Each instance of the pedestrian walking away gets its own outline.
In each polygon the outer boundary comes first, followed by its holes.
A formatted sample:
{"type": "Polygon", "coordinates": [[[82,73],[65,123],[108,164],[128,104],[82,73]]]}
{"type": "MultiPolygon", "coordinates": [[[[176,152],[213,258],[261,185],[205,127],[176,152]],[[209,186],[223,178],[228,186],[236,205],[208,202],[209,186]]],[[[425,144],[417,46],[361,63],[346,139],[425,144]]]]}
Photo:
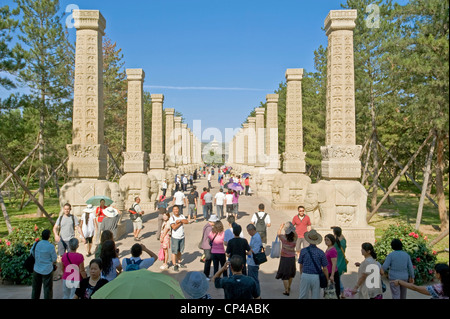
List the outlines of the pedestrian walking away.
{"type": "Polygon", "coordinates": [[[295,249],[297,237],[295,230],[295,228],[291,222],[281,224],[278,230],[277,235],[281,243],[281,251],[280,260],[277,272],[275,278],[283,280],[284,290],[283,295],[289,296],[293,279],[296,273],[295,256],[295,249]],[[284,234],[281,233],[284,228],[284,234]]]}
{"type": "Polygon", "coordinates": [[[271,227],[271,222],[269,214],[264,211],[266,206],[262,203],[260,203],[258,207],[258,212],[257,212],[252,216],[251,223],[256,226],[256,231],[260,234],[261,238],[263,244],[267,244],[267,227],[271,227]]]}

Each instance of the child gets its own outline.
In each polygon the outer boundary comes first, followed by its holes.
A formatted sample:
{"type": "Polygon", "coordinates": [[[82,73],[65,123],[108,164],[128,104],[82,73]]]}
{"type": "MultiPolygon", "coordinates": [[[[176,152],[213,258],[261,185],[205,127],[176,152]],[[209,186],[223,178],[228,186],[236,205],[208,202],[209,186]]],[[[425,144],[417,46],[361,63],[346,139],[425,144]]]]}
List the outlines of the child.
{"type": "Polygon", "coordinates": [[[160,253],[162,249],[162,255],[161,252],[158,258],[164,262],[160,269],[168,269],[169,251],[170,246],[171,228],[169,221],[170,215],[171,214],[167,212],[163,214],[163,223],[161,229],[161,233],[160,240],[161,244],[160,253]]]}

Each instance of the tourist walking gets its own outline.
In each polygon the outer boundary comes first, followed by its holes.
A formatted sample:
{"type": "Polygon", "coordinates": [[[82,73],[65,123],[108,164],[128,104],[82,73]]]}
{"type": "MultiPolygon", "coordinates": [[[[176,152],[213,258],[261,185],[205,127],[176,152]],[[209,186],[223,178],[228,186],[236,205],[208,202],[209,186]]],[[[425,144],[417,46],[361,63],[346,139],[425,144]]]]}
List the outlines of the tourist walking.
{"type": "MultiPolygon", "coordinates": [[[[335,247],[337,251],[338,255],[337,263],[338,269],[339,277],[342,278],[342,275],[347,272],[347,267],[348,261],[346,257],[345,252],[347,245],[346,239],[342,233],[342,229],[340,227],[334,226],[336,227],[331,227],[333,231],[333,233],[335,237],[335,247]]],[[[343,298],[344,296],[344,289],[343,284],[341,279],[340,282],[340,286],[341,296],[339,297],[343,298]]]]}
{"type": "MultiPolygon", "coordinates": [[[[217,220],[212,227],[212,230],[208,236],[210,241],[211,249],[211,256],[213,264],[214,270],[214,274],[219,270],[219,263],[222,268],[226,262],[226,258],[224,246],[224,228],[222,222],[219,220],[217,220]]],[[[223,275],[225,277],[227,276],[226,271],[223,275]]]]}
{"type": "Polygon", "coordinates": [[[260,289],[259,276],[259,265],[255,262],[254,258],[254,254],[259,253],[263,249],[263,245],[260,234],[256,230],[256,226],[250,223],[246,227],[248,233],[251,237],[249,245],[251,249],[247,257],[247,264],[248,276],[252,277],[255,281],[257,285],[257,290],[259,295],[261,295],[260,289]]]}
{"type": "Polygon", "coordinates": [[[223,208],[224,208],[225,195],[223,191],[223,188],[221,187],[218,193],[215,195],[214,200],[214,204],[216,207],[216,214],[220,220],[221,219],[224,217],[224,212],[223,208]]]}
{"type": "Polygon", "coordinates": [[[439,263],[434,266],[435,273],[435,277],[438,283],[426,286],[418,286],[408,282],[401,280],[395,280],[393,284],[410,289],[425,295],[431,296],[431,299],[449,299],[449,267],[447,264],[439,263]]]}
{"type": "Polygon", "coordinates": [[[95,254],[95,258],[100,258],[101,250],[101,248],[104,242],[108,241],[106,240],[110,240],[114,241],[114,236],[112,232],[108,230],[105,230],[101,235],[100,242],[96,249],[95,254]]]}
{"type": "Polygon", "coordinates": [[[313,229],[311,231],[304,233],[304,238],[309,244],[309,246],[301,250],[298,262],[300,265],[300,288],[299,299],[320,299],[320,290],[321,292],[319,274],[323,271],[326,277],[327,283],[329,280],[328,272],[327,268],[328,264],[325,253],[317,247],[322,241],[322,236],[313,229]]]}
{"type": "Polygon", "coordinates": [[[122,269],[125,271],[129,271],[143,269],[147,269],[152,266],[158,257],[155,253],[142,244],[136,243],[131,248],[131,258],[122,258],[122,269]],[[149,258],[141,259],[142,252],[146,252],[150,256],[149,258]]]}
{"type": "Polygon", "coordinates": [[[92,249],[93,239],[98,229],[97,221],[95,217],[93,205],[89,204],[83,211],[80,221],[81,234],[85,239],[85,246],[87,254],[87,257],[90,257],[92,255],[91,251],[92,249]]]}
{"type": "Polygon", "coordinates": [[[197,197],[199,196],[196,196],[194,188],[191,188],[190,192],[187,196],[188,206],[188,221],[189,223],[198,221],[197,220],[197,204],[198,206],[197,197]]]}
{"type": "Polygon", "coordinates": [[[232,215],[233,215],[233,191],[230,189],[229,188],[225,196],[226,212],[227,216],[226,216],[227,218],[232,215]]]}
{"type": "Polygon", "coordinates": [[[161,195],[157,204],[158,214],[158,223],[156,236],[157,240],[160,240],[162,225],[164,221],[164,216],[167,212],[168,204],[166,201],[166,197],[163,195],[161,195]]]}
{"type": "Polygon", "coordinates": [[[57,260],[57,256],[54,245],[49,242],[51,232],[47,228],[41,232],[41,240],[35,242],[31,248],[31,253],[35,259],[32,276],[32,290],[31,299],[40,299],[42,287],[44,292],[43,295],[44,299],[53,299],[53,277],[54,265],[57,260]]]}
{"type": "Polygon", "coordinates": [[[183,206],[188,206],[186,197],[182,190],[178,190],[174,195],[172,204],[174,207],[178,207],[179,213],[181,215],[183,215],[183,206]]]}
{"type": "Polygon", "coordinates": [[[188,179],[187,175],[185,174],[183,174],[182,179],[182,187],[184,192],[186,192],[187,191],[188,179]]]}
{"type": "Polygon", "coordinates": [[[247,269],[246,265],[247,255],[251,253],[251,248],[248,243],[247,239],[241,237],[242,231],[242,227],[235,223],[233,226],[233,231],[234,237],[228,241],[226,251],[226,255],[229,259],[235,255],[239,255],[243,260],[243,265],[242,272],[245,276],[247,273],[247,269]]]}
{"type": "Polygon", "coordinates": [[[209,189],[212,189],[211,180],[211,173],[208,169],[208,174],[207,178],[208,186],[209,189]]]}
{"type": "MultiPolygon", "coordinates": [[[[57,264],[58,268],[56,272],[54,280],[58,280],[61,279],[62,273],[62,265],[60,259],[64,253],[68,251],[68,244],[69,240],[75,237],[76,228],[78,228],[78,232],[82,235],[82,231],[79,225],[79,221],[77,217],[71,213],[71,205],[67,202],[63,207],[63,214],[58,217],[53,228],[53,232],[55,240],[57,244],[57,248],[59,260],[57,264]]],[[[84,243],[85,241],[84,237],[82,237],[84,243]]]]}
{"type": "Polygon", "coordinates": [[[104,211],[108,206],[105,205],[105,200],[103,199],[101,199],[99,205],[100,203],[100,205],[96,207],[96,211],[95,212],[97,220],[98,227],[96,243],[97,245],[99,242],[100,236],[101,234],[104,230],[103,220],[105,217],[104,211]]]}
{"type": "Polygon", "coordinates": [[[204,218],[207,219],[213,214],[213,197],[211,193],[210,192],[210,188],[206,189],[206,192],[203,197],[205,204],[203,212],[204,214],[204,218]]]}
{"type": "Polygon", "coordinates": [[[162,196],[166,197],[167,190],[168,186],[167,183],[167,179],[164,179],[162,182],[162,196]]]}
{"type": "Polygon", "coordinates": [[[161,226],[160,234],[160,250],[162,250],[162,258],[158,258],[163,261],[163,265],[160,266],[160,269],[165,270],[163,269],[168,269],[169,253],[170,244],[171,240],[171,228],[169,220],[170,218],[170,214],[166,211],[163,215],[163,222],[161,226]]]}
{"type": "Polygon", "coordinates": [[[337,298],[340,299],[341,290],[340,285],[340,278],[337,265],[338,257],[338,253],[335,247],[335,242],[336,242],[334,234],[326,234],[324,241],[327,247],[325,253],[327,260],[328,264],[327,269],[328,270],[330,283],[334,285],[336,293],[337,298]]]}
{"type": "Polygon", "coordinates": [[[61,259],[63,267],[63,274],[62,278],[63,290],[63,299],[74,299],[75,291],[79,284],[82,278],[86,278],[87,276],[86,271],[84,265],[84,256],[76,251],[79,246],[79,242],[77,238],[73,238],[68,241],[69,251],[64,253],[61,259]]]}
{"type": "Polygon", "coordinates": [[[178,206],[174,206],[172,212],[173,213],[169,220],[172,230],[171,243],[172,261],[175,271],[178,271],[180,267],[185,268],[187,267],[181,263],[182,258],[181,258],[185,248],[185,237],[184,224],[187,224],[188,222],[184,215],[181,214],[178,206]]]}
{"type": "Polygon", "coordinates": [[[196,271],[188,272],[182,281],[180,285],[184,293],[188,295],[192,299],[213,299],[207,292],[209,288],[209,283],[207,278],[204,273],[196,271]]]}
{"type": "Polygon", "coordinates": [[[89,277],[81,279],[80,285],[75,292],[74,299],[91,299],[92,295],[108,282],[108,280],[101,277],[102,269],[102,263],[101,259],[95,258],[90,261],[89,266],[89,277]]]}
{"type": "Polygon", "coordinates": [[[296,251],[297,257],[299,257],[302,247],[304,248],[308,246],[310,244],[305,240],[304,235],[305,233],[310,231],[311,229],[311,222],[309,217],[305,213],[305,208],[302,206],[298,206],[297,213],[297,215],[293,217],[292,223],[294,226],[296,230],[297,236],[298,237],[296,245],[296,251]]]}
{"type": "Polygon", "coordinates": [[[355,263],[355,266],[359,267],[358,272],[358,279],[356,284],[352,290],[352,293],[357,295],[359,299],[382,299],[382,275],[384,274],[383,270],[380,265],[376,260],[377,256],[371,243],[363,243],[361,246],[361,252],[364,257],[364,261],[360,263],[355,263]],[[368,276],[373,276],[373,279],[370,280],[371,285],[367,285],[366,280],[368,276]]]}
{"type": "Polygon", "coordinates": [[[254,213],[252,217],[251,222],[256,227],[256,231],[260,234],[261,238],[263,244],[267,244],[267,227],[271,227],[271,222],[269,214],[264,211],[265,209],[265,205],[261,202],[258,206],[258,212],[254,213]]]}
{"type": "Polygon", "coordinates": [[[199,245],[199,248],[203,250],[203,252],[204,258],[203,256],[204,267],[203,272],[208,279],[209,280],[211,265],[212,262],[211,247],[209,236],[212,230],[212,228],[216,221],[218,221],[217,216],[213,214],[205,224],[202,230],[202,237],[201,241],[199,245]]]}
{"type": "Polygon", "coordinates": [[[139,204],[140,204],[140,199],[139,197],[135,197],[135,201],[132,206],[136,212],[137,216],[135,220],[133,220],[133,232],[134,240],[137,241],[141,240],[140,236],[139,235],[143,227],[143,223],[142,216],[144,213],[139,204]]]}
{"type": "Polygon", "coordinates": [[[110,281],[116,278],[118,274],[122,273],[122,267],[118,255],[118,251],[116,248],[114,241],[110,240],[106,240],[102,245],[101,249],[100,258],[102,261],[103,268],[102,269],[102,277],[110,281]]]}
{"type": "Polygon", "coordinates": [[[239,195],[237,191],[233,191],[233,198],[232,202],[233,206],[233,213],[237,221],[238,217],[239,201],[239,195]]]}
{"type": "Polygon", "coordinates": [[[281,249],[280,260],[277,272],[275,278],[283,280],[284,290],[283,295],[289,296],[293,279],[296,273],[295,256],[295,249],[297,237],[295,230],[295,228],[291,222],[281,224],[278,230],[277,235],[281,243],[281,249]],[[284,227],[284,234],[281,233],[284,227]]]}
{"type": "MultiPolygon", "coordinates": [[[[229,239],[230,241],[233,237],[234,239],[233,226],[237,224],[235,224],[235,218],[233,215],[229,215],[231,216],[227,217],[227,221],[229,228],[225,230],[224,237],[224,245],[227,246],[229,239]]],[[[239,236],[239,237],[244,238],[244,235],[242,231],[241,232],[239,236]]]]}
{"type": "Polygon", "coordinates": [[[244,181],[245,189],[245,196],[249,196],[250,181],[249,177],[246,177],[244,181]]]}
{"type": "Polygon", "coordinates": [[[408,253],[403,250],[403,243],[398,239],[396,238],[391,241],[391,247],[394,251],[388,254],[384,262],[382,267],[385,272],[388,272],[390,282],[390,286],[392,297],[392,299],[406,299],[407,293],[407,288],[403,286],[395,285],[394,280],[402,280],[414,284],[414,271],[412,263],[411,258],[408,253]]]}
{"type": "Polygon", "coordinates": [[[214,275],[213,280],[216,288],[220,288],[224,289],[224,299],[235,299],[239,300],[246,299],[260,299],[260,297],[255,280],[252,278],[243,274],[243,270],[245,265],[244,260],[241,256],[235,255],[214,275]],[[228,268],[230,268],[233,276],[221,278],[222,273],[226,272],[228,268]]]}

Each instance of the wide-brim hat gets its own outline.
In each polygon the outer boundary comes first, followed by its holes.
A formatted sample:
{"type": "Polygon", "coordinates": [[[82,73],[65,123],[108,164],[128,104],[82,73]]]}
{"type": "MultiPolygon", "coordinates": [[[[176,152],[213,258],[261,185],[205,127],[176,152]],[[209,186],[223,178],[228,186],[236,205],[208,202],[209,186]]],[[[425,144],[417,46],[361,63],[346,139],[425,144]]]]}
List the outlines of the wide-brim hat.
{"type": "Polygon", "coordinates": [[[211,215],[209,219],[207,220],[210,222],[215,222],[219,221],[219,219],[217,215],[211,215]]]}
{"type": "Polygon", "coordinates": [[[185,277],[182,281],[180,286],[184,292],[193,298],[196,299],[203,297],[207,292],[209,288],[209,284],[205,274],[201,272],[197,271],[193,271],[187,273],[185,277]]]}
{"type": "Polygon", "coordinates": [[[311,231],[307,232],[305,232],[304,237],[307,242],[311,244],[317,245],[321,243],[322,241],[322,237],[316,230],[312,229],[311,231]]]}
{"type": "Polygon", "coordinates": [[[103,213],[108,217],[112,218],[118,215],[118,213],[117,209],[116,209],[112,207],[107,207],[107,208],[103,210],[103,213]]]}
{"type": "Polygon", "coordinates": [[[284,226],[285,234],[289,234],[290,233],[295,232],[295,230],[296,230],[294,225],[289,221],[285,223],[285,228],[284,226]]]}
{"type": "Polygon", "coordinates": [[[93,213],[94,212],[94,208],[92,204],[88,204],[86,208],[82,210],[84,211],[83,212],[89,213],[93,213]]]}

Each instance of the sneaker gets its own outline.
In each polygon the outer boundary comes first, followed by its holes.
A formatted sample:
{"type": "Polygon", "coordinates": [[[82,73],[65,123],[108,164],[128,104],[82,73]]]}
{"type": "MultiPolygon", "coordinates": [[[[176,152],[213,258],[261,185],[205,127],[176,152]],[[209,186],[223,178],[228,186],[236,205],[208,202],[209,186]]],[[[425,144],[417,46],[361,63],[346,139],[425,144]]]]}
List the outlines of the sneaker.
{"type": "Polygon", "coordinates": [[[187,268],[187,266],[183,264],[179,264],[179,266],[178,264],[179,268],[187,268]]]}
{"type": "Polygon", "coordinates": [[[166,264],[163,265],[159,267],[161,268],[159,269],[163,270],[168,269],[168,265],[166,264]]]}
{"type": "Polygon", "coordinates": [[[179,271],[179,266],[177,265],[174,266],[174,271],[179,271]]]}

